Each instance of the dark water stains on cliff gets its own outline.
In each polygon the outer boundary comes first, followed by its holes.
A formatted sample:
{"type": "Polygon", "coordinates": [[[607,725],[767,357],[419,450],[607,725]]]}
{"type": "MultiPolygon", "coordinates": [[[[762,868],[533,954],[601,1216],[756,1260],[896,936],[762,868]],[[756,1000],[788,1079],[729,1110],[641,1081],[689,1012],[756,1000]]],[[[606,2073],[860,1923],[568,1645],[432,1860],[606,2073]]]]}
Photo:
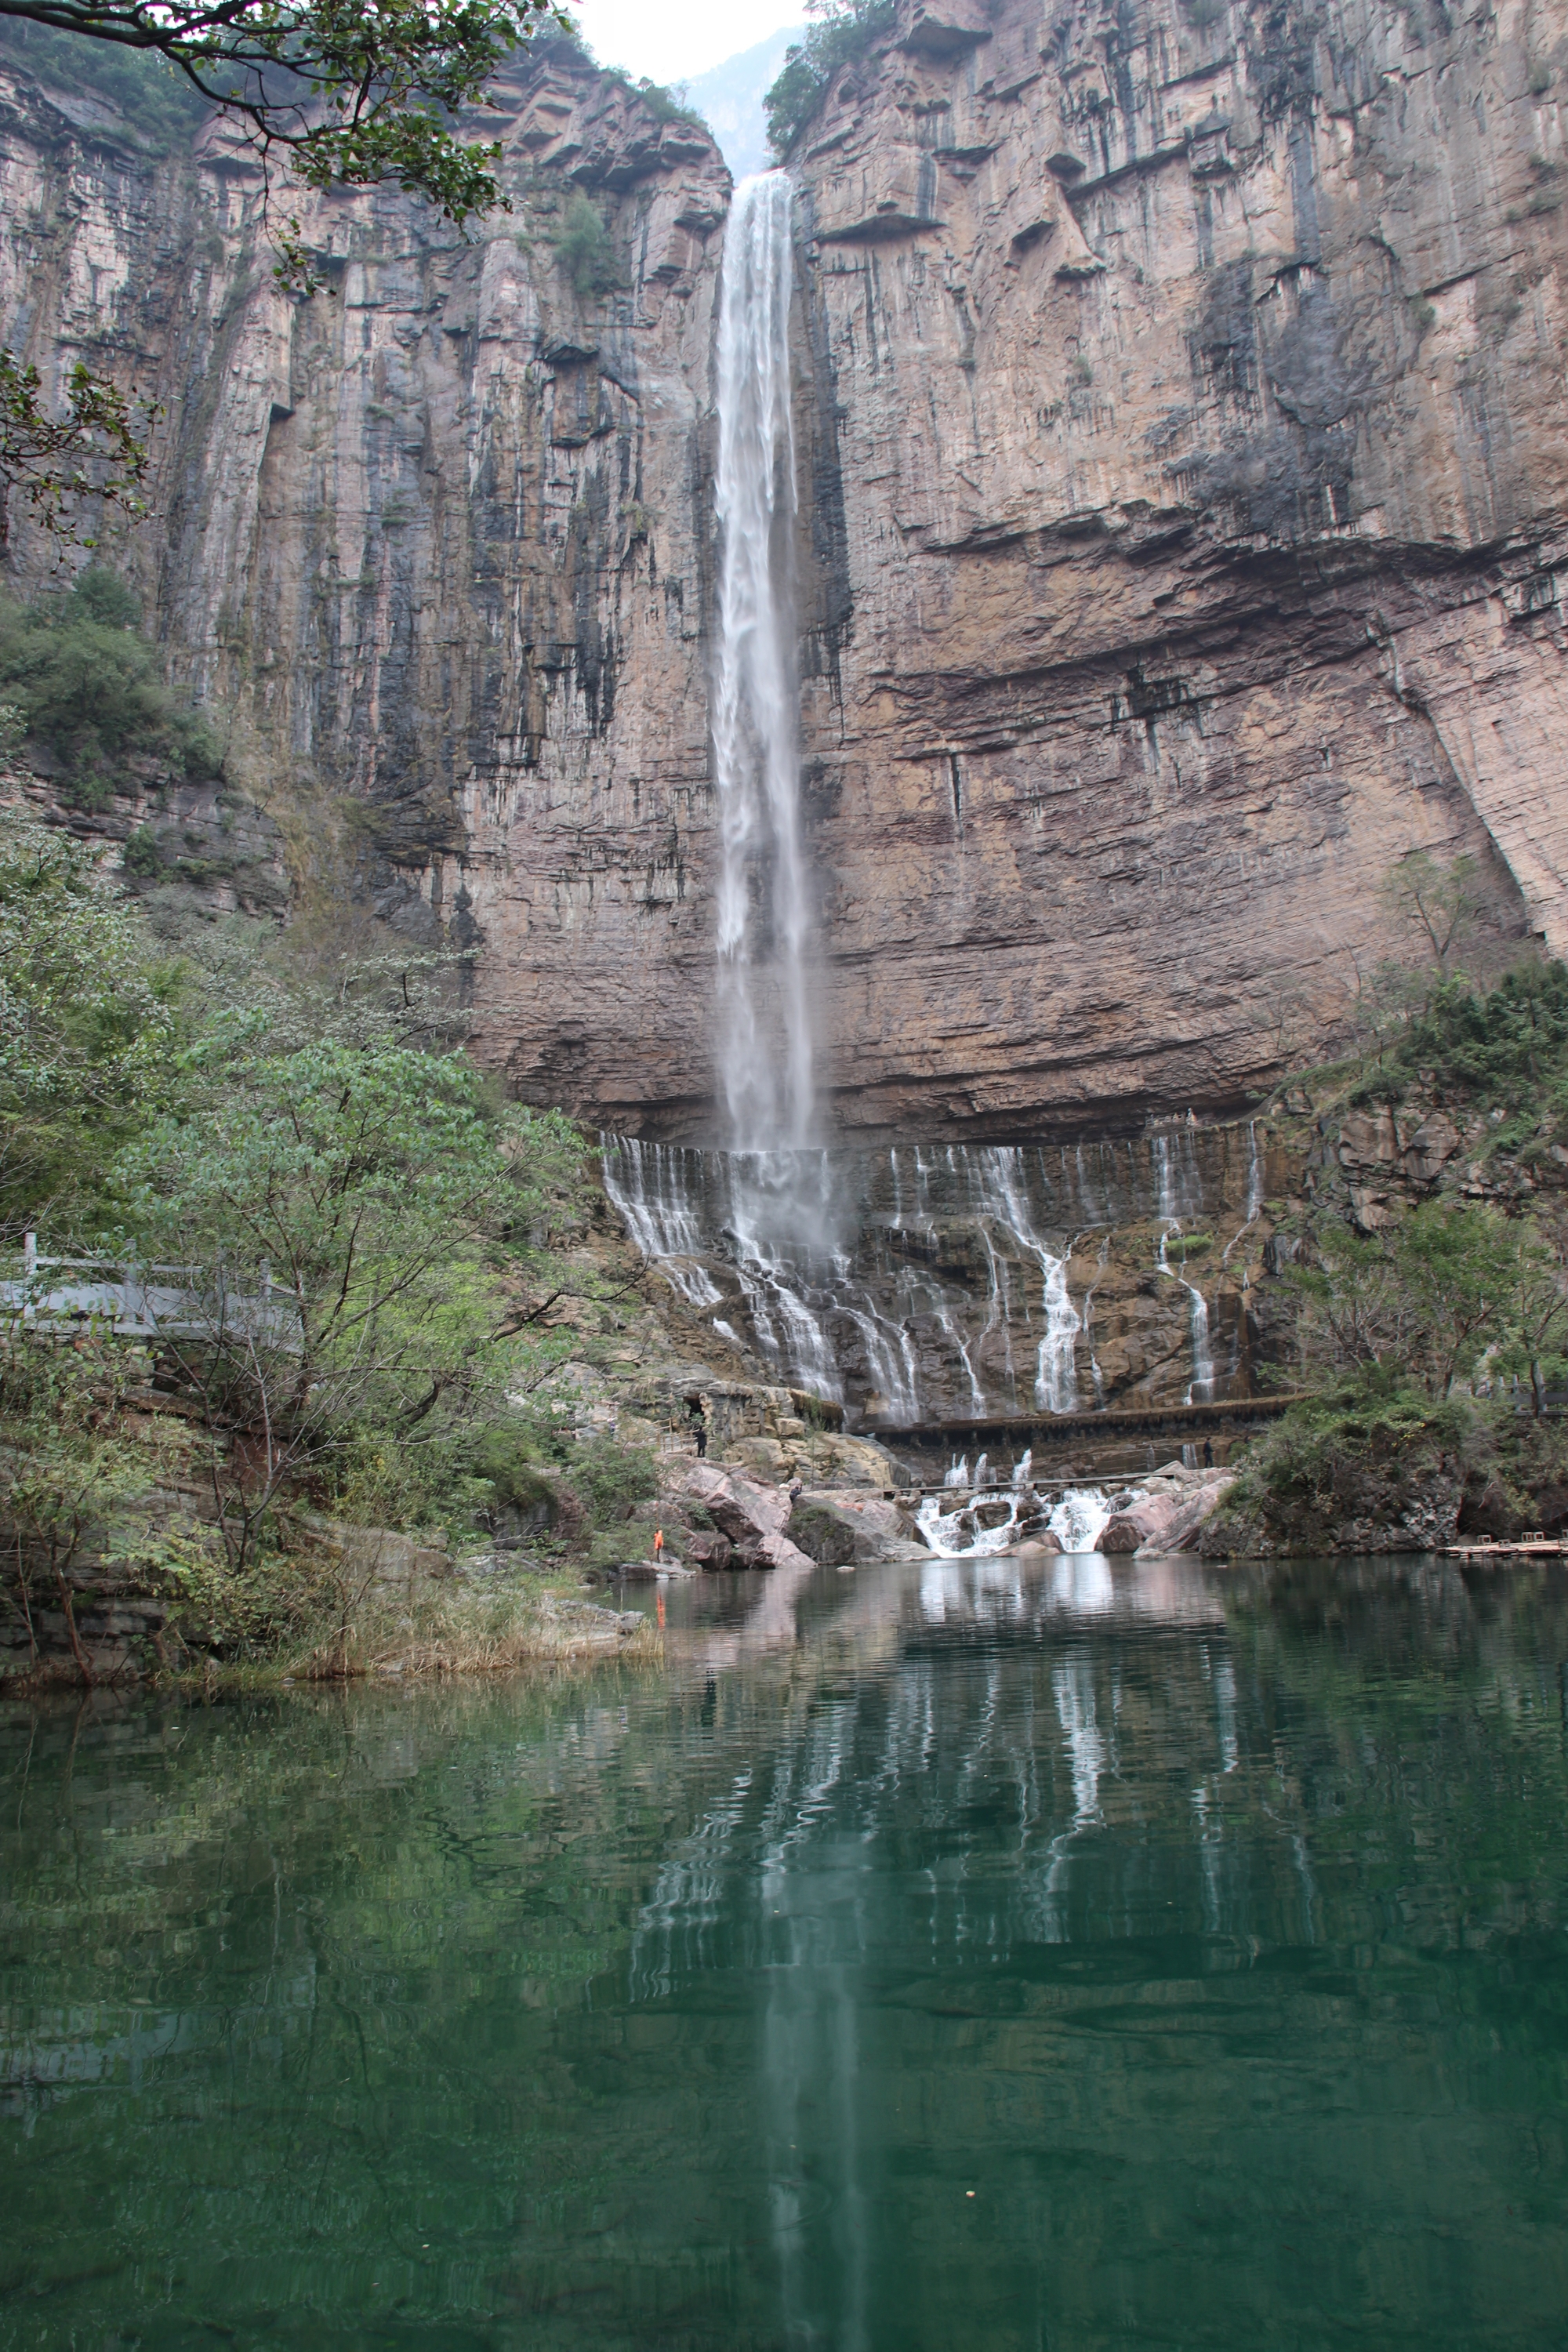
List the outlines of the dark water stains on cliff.
{"type": "MultiPolygon", "coordinates": [[[[799,270],[800,314],[805,330],[807,365],[800,390],[805,404],[805,478],[800,486],[810,530],[810,561],[804,583],[800,660],[803,677],[826,678],[836,702],[841,700],[841,653],[852,627],[854,611],[839,433],[841,411],[830,322],[815,270],[808,266],[799,270]]],[[[869,310],[873,292],[868,278],[867,306],[869,310]]]]}

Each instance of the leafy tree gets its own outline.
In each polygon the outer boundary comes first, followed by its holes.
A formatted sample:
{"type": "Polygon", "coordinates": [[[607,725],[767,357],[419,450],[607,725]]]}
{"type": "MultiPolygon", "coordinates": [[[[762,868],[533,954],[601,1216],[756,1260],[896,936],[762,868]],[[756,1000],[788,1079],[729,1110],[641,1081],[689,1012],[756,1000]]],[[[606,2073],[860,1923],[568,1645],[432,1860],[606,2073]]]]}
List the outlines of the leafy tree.
{"type": "Polygon", "coordinates": [[[0,696],[18,712],[25,733],[51,751],[66,769],[62,788],[78,807],[103,808],[132,760],[155,760],[187,776],[213,776],[221,772],[222,752],[206,722],[162,684],[156,650],[133,627],[140,607],[132,591],[110,571],[95,564],[81,574],[68,594],[46,597],[29,608],[0,600],[0,696]]]}
{"type": "Polygon", "coordinates": [[[77,526],[81,501],[90,499],[116,505],[133,520],[147,511],[142,495],[150,459],[142,434],[148,420],[138,417],[136,399],[77,361],[66,378],[63,407],[55,410],[46,402],[39,370],[0,348],[0,549],[8,543],[13,494],[25,498],[35,521],[64,544],[93,545],[77,526]]]}
{"type": "Polygon", "coordinates": [[[64,1192],[90,1195],[95,1179],[138,1118],[161,1103],[169,1082],[174,1026],[174,973],[158,957],[132,910],[118,898],[98,858],[74,838],[40,824],[24,810],[0,809],[0,1231],[16,1232],[64,1192]]]}
{"type": "Polygon", "coordinates": [[[836,75],[865,55],[879,37],[892,32],[897,19],[896,0],[807,0],[807,12],[816,18],[803,42],[788,48],[782,69],[766,93],[763,100],[768,137],[776,154],[784,156],[819,108],[836,75]]]}
{"type": "Polygon", "coordinates": [[[1417,1377],[1431,1395],[1443,1398],[1520,1324],[1523,1285],[1543,1273],[1538,1244],[1490,1208],[1430,1201],[1372,1236],[1359,1234],[1337,1218],[1322,1218],[1312,1227],[1305,1257],[1285,1274],[1300,1302],[1296,1337],[1305,1370],[1332,1378],[1373,1368],[1390,1377],[1417,1377]]]}
{"type": "Polygon", "coordinates": [[[1549,1367],[1558,1367],[1568,1344],[1568,1204],[1557,1202],[1536,1219],[1513,1228],[1516,1265],[1509,1331],[1498,1355],[1499,1369],[1505,1372],[1522,1371],[1529,1379],[1535,1415],[1539,1420],[1545,1411],[1549,1367]]]}
{"type": "Polygon", "coordinates": [[[1457,1379],[1469,1375],[1487,1348],[1504,1334],[1516,1298],[1521,1264],[1517,1239],[1499,1213],[1485,1206],[1457,1208],[1433,1201],[1415,1209],[1394,1228],[1391,1253],[1395,1277],[1408,1303],[1412,1318],[1411,1355],[1431,1394],[1447,1398],[1457,1379]]]}
{"type": "MultiPolygon", "coordinates": [[[[543,19],[558,16],[547,0],[0,0],[0,16],[165,59],[203,100],[237,127],[268,174],[281,162],[298,181],[313,189],[391,182],[425,198],[459,225],[501,202],[495,174],[500,142],[476,143],[461,134],[462,110],[483,104],[495,74],[543,19]]],[[[295,220],[279,241],[284,275],[304,289],[313,282],[295,220]]]]}
{"type": "Polygon", "coordinates": [[[542,1342],[538,1307],[501,1284],[499,1244],[515,1258],[529,1255],[531,1229],[574,1180],[580,1145],[559,1115],[498,1111],[484,1078],[466,1058],[387,1044],[360,1048],[327,1039],[283,1055],[247,1055],[218,1029],[189,1057],[216,1076],[207,1097],[165,1117],[126,1154],[121,1170],[127,1221],[150,1256],[187,1265],[188,1303],[167,1346],[185,1381],[201,1396],[207,1423],[242,1432],[243,1441],[214,1454],[211,1473],[221,1532],[236,1568],[251,1558],[281,1491],[312,1473],[320,1482],[369,1425],[405,1445],[435,1442],[520,1376],[542,1342]]]}
{"type": "Polygon", "coordinates": [[[1424,850],[1415,850],[1396,863],[1384,880],[1381,895],[1384,905],[1422,944],[1442,979],[1447,979],[1455,963],[1477,931],[1483,904],[1476,859],[1462,854],[1445,865],[1424,850]]]}
{"type": "Polygon", "coordinates": [[[597,208],[582,191],[575,191],[568,202],[554,247],[558,261],[581,301],[597,301],[624,283],[613,239],[597,208]]]}
{"type": "MultiPolygon", "coordinates": [[[[542,22],[565,23],[552,0],[0,0],[0,22],[13,54],[24,31],[48,42],[61,37],[93,58],[87,78],[104,86],[103,54],[165,65],[196,100],[233,124],[261,163],[268,216],[277,166],[310,190],[393,184],[425,199],[458,226],[506,202],[496,177],[501,145],[466,136],[461,117],[485,102],[495,75],[542,22]]],[[[150,457],[135,398],[79,361],[71,368],[61,409],[47,404],[37,367],[0,352],[0,547],[6,542],[11,495],[21,493],[42,529],[68,543],[85,543],[75,519],[88,498],[140,517],[150,457]]],[[[280,280],[304,295],[319,285],[295,215],[275,229],[280,280]]],[[[173,136],[181,110],[145,76],[113,92],[137,122],[152,117],[173,136]]]]}

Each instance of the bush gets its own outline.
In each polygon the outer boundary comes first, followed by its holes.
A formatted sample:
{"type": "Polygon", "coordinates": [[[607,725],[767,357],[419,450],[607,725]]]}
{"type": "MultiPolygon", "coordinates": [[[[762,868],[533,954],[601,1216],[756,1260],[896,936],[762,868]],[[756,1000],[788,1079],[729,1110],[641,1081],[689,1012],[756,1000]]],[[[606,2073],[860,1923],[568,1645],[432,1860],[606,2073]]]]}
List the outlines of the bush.
{"type": "Polygon", "coordinates": [[[1418,1078],[1438,1104],[1460,1105],[1471,1102],[1531,1117],[1568,1115],[1568,963],[1533,959],[1509,971],[1489,991],[1461,978],[1442,981],[1386,1055],[1382,1069],[1363,1085],[1352,1100],[1399,1099],[1418,1078]]]}
{"type": "Polygon", "coordinates": [[[122,856],[122,864],[125,871],[143,878],[154,877],[163,872],[163,864],[154,830],[150,824],[143,823],[132,832],[128,840],[122,856]]]}
{"type": "Polygon", "coordinates": [[[23,810],[0,810],[0,1224],[21,1226],[51,1200],[57,1217],[90,1199],[110,1156],[163,1102],[174,1073],[176,976],[126,903],[113,893],[93,853],[60,829],[46,826],[23,810]]]}
{"type": "Polygon", "coordinates": [[[679,121],[708,132],[710,127],[699,110],[677,97],[670,89],[646,77],[635,79],[629,75],[612,69],[608,78],[639,99],[658,123],[679,121]]]}
{"type": "Polygon", "coordinates": [[[763,99],[769,141],[776,154],[783,158],[817,111],[836,76],[868,54],[879,37],[893,31],[897,14],[895,0],[822,0],[817,21],[808,28],[804,42],[788,49],[784,67],[763,99]]]}
{"type": "Polygon", "coordinates": [[[205,719],[175,698],[158,677],[156,651],[134,628],[140,609],[132,592],[109,571],[93,565],[65,595],[47,597],[28,608],[0,601],[0,698],[17,709],[26,736],[39,742],[64,765],[63,790],[77,805],[89,810],[105,807],[117,783],[128,781],[127,763],[133,759],[153,759],[188,777],[220,775],[222,752],[205,719]]]}
{"type": "Polygon", "coordinates": [[[1374,1495],[1387,1507],[1391,1484],[1395,1494],[1415,1489],[1444,1456],[1460,1471],[1473,1471],[1490,1462],[1495,1444],[1487,1420],[1469,1398],[1435,1399],[1398,1370],[1370,1364],[1294,1406],[1246,1452],[1237,1483],[1221,1507],[1228,1520],[1258,1518],[1275,1528],[1286,1527],[1309,1538],[1317,1531],[1326,1539],[1337,1522],[1367,1508],[1374,1495]]]}
{"type": "Polygon", "coordinates": [[[608,1529],[630,1518],[637,1505],[657,1496],[659,1483],[654,1456],[645,1449],[626,1445],[607,1437],[590,1440],[574,1453],[567,1466],[570,1482],[595,1529],[608,1529]]]}
{"type": "Polygon", "coordinates": [[[586,302],[597,301],[624,283],[612,237],[597,208],[579,190],[570,198],[554,246],[556,258],[580,300],[586,302]]]}

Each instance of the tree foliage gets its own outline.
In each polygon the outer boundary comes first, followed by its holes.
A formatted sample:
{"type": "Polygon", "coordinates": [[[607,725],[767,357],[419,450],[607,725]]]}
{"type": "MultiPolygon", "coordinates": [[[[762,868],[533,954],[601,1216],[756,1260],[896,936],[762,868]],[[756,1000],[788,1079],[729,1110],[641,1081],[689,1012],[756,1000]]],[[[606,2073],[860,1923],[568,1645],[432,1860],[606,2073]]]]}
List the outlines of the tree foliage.
{"type": "MultiPolygon", "coordinates": [[[[459,117],[483,102],[494,76],[542,20],[557,15],[545,0],[0,0],[0,16],[166,59],[200,98],[237,126],[268,173],[279,162],[310,189],[391,183],[422,196],[459,225],[501,201],[495,173],[500,142],[479,143],[464,136],[459,117]]],[[[308,285],[310,272],[295,221],[282,241],[284,274],[308,285]]]]}
{"type": "Polygon", "coordinates": [[[91,1193],[94,1180],[136,1121],[160,1102],[168,1083],[174,1027],[174,978],[89,849],[16,808],[0,809],[0,1231],[17,1231],[50,1200],[91,1193]]]}
{"type": "Polygon", "coordinates": [[[369,1425],[405,1445],[429,1443],[500,1392],[541,1339],[533,1309],[508,1296],[498,1276],[503,1235],[515,1270],[553,1191],[571,1187],[580,1151],[574,1130],[559,1116],[499,1108],[476,1067],[461,1054],[431,1054],[389,1042],[358,1047],[327,1038],[286,1054],[247,1053],[218,1029],[186,1058],[212,1080],[139,1138],[120,1164],[125,1223],[149,1258],[184,1263],[197,1336],[174,1335],[167,1344],[211,1422],[247,1431],[249,1444],[214,1471],[221,1526],[237,1563],[245,1560],[280,1488],[340,1456],[369,1425]]]}
{"type": "Polygon", "coordinates": [[[789,47],[781,71],[766,93],[763,103],[769,141],[777,155],[784,156],[820,107],[836,75],[865,56],[879,38],[892,32],[897,17],[895,0],[807,0],[808,12],[815,19],[802,43],[789,47]]]}
{"type": "Polygon", "coordinates": [[[1463,853],[1446,864],[1425,850],[1414,850],[1396,863],[1384,878],[1381,893],[1385,908],[1405,927],[1445,980],[1448,977],[1478,929],[1482,909],[1479,868],[1475,858],[1463,853]]]}
{"type": "Polygon", "coordinates": [[[587,302],[598,301],[625,282],[612,236],[596,206],[582,191],[574,191],[567,203],[554,247],[557,260],[580,300],[587,302]]]}
{"type": "Polygon", "coordinates": [[[132,520],[146,513],[143,488],[150,461],[144,436],[151,415],[139,413],[137,400],[77,361],[65,376],[62,404],[47,401],[38,368],[0,348],[0,549],[8,543],[13,497],[21,496],[37,525],[63,543],[90,546],[94,541],[79,529],[83,503],[116,505],[132,520]]]}
{"type": "Polygon", "coordinates": [[[156,649],[135,630],[139,602],[122,581],[96,564],[81,573],[68,593],[46,596],[28,608],[0,598],[0,697],[17,710],[25,733],[51,753],[60,767],[63,796],[86,810],[103,808],[134,761],[153,761],[186,777],[212,777],[221,773],[222,751],[206,721],[163,684],[156,649]]]}

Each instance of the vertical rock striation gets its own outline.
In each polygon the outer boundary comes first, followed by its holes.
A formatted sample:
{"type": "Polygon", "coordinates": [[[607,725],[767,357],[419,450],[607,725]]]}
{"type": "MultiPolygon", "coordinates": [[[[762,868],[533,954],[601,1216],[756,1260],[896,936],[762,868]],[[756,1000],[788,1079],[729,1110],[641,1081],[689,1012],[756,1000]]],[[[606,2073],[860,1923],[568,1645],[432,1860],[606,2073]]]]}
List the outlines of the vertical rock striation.
{"type": "MultiPolygon", "coordinates": [[[[1499,939],[1568,943],[1562,572],[1568,563],[1562,119],[1568,35],[1562,0],[1517,0],[1461,22],[1428,0],[1123,0],[1046,10],[1030,0],[903,0],[897,27],[836,79],[795,150],[804,776],[833,1106],[846,1136],[1055,1139],[1135,1127],[1151,1109],[1235,1108],[1295,1049],[1322,1042],[1391,939],[1375,901],[1381,877],[1412,845],[1478,858],[1499,939]]],[[[220,131],[163,154],[98,101],[0,71],[0,312],[12,342],[49,366],[81,353],[159,400],[157,515],[121,550],[160,619],[171,660],[228,730],[232,769],[292,830],[336,830],[380,913],[408,935],[474,947],[477,1042],[520,1093],[649,1137],[712,1135],[716,835],[709,724],[714,292],[729,179],[708,137],[550,41],[509,88],[500,125],[512,205],[468,245],[396,194],[312,200],[303,216],[327,289],[301,304],[274,285],[253,169],[220,131]]],[[[45,579],[47,555],[17,539],[11,576],[45,579]]]]}

